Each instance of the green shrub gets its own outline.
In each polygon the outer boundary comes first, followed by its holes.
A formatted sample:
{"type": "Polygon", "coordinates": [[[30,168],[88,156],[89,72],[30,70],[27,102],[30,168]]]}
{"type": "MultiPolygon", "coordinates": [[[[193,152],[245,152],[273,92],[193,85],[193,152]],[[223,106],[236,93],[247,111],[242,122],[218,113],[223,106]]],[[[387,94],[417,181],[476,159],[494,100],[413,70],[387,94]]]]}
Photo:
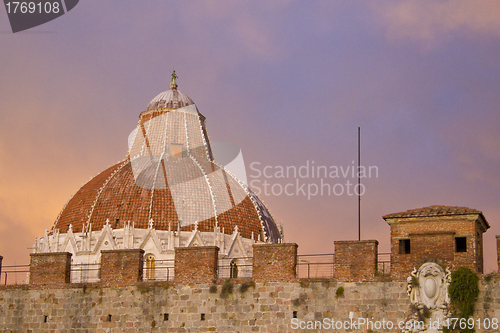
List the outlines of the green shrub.
{"type": "Polygon", "coordinates": [[[459,267],[456,271],[452,273],[451,280],[448,290],[451,302],[465,319],[473,315],[475,304],[479,294],[478,282],[480,278],[468,268],[464,267],[459,267]]]}
{"type": "Polygon", "coordinates": [[[483,278],[486,283],[490,283],[493,279],[495,276],[495,272],[491,272],[489,273],[484,275],[483,278]]]}
{"type": "Polygon", "coordinates": [[[252,281],[248,282],[247,284],[247,282],[243,282],[240,287],[240,293],[245,293],[248,289],[252,287],[253,288],[255,288],[255,283],[252,281]]]}
{"type": "Polygon", "coordinates": [[[217,285],[215,284],[211,285],[209,288],[209,292],[213,294],[213,293],[217,293],[217,285]]]}
{"type": "Polygon", "coordinates": [[[233,293],[233,285],[229,279],[226,279],[221,289],[221,296],[222,298],[226,298],[231,294],[233,293]]]}
{"type": "Polygon", "coordinates": [[[344,288],[341,286],[337,288],[336,293],[336,297],[339,297],[343,295],[344,293],[344,288]]]}
{"type": "MultiPolygon", "coordinates": [[[[467,319],[473,315],[476,301],[479,295],[479,288],[478,286],[479,278],[476,273],[472,272],[469,268],[461,267],[452,273],[451,278],[451,282],[448,288],[448,292],[450,299],[450,301],[454,309],[454,317],[458,317],[467,319]]],[[[474,329],[469,329],[467,328],[461,331],[465,333],[474,332],[474,329]]]]}

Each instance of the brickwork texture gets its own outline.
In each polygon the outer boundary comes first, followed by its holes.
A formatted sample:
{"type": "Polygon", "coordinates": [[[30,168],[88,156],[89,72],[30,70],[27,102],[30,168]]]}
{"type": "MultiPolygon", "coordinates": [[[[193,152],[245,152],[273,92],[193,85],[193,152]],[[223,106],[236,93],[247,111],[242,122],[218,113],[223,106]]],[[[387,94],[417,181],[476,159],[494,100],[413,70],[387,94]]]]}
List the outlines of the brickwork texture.
{"type": "Polygon", "coordinates": [[[133,285],[142,280],[143,272],[143,264],[144,250],[140,249],[124,249],[120,250],[109,250],[101,251],[101,284],[104,286],[122,286],[133,285]]]}
{"type": "Polygon", "coordinates": [[[181,247],[175,249],[175,260],[174,264],[175,280],[175,284],[186,284],[190,285],[197,284],[205,284],[212,283],[217,278],[218,256],[219,248],[214,246],[207,246],[203,247],[181,247]]]}
{"type": "Polygon", "coordinates": [[[369,240],[365,241],[334,241],[335,249],[334,280],[341,282],[361,282],[374,281],[377,268],[378,241],[374,240],[369,240]]]}
{"type": "Polygon", "coordinates": [[[35,253],[31,254],[30,273],[30,284],[37,285],[55,285],[69,283],[70,281],[71,259],[72,254],[65,252],[61,252],[57,253],[35,253]]]}
{"type": "Polygon", "coordinates": [[[284,243],[280,244],[255,244],[253,247],[253,277],[256,282],[266,281],[269,282],[287,282],[296,281],[297,248],[297,244],[291,243],[284,243]]]}
{"type": "Polygon", "coordinates": [[[441,261],[444,265],[448,265],[453,269],[460,266],[465,266],[478,273],[483,273],[483,248],[482,235],[485,231],[477,214],[472,215],[437,216],[427,217],[409,217],[386,219],[391,227],[391,277],[395,280],[404,280],[414,268],[419,266],[426,261],[441,261]],[[466,252],[456,252],[456,237],[466,238],[466,252]],[[408,239],[410,243],[410,253],[401,253],[400,242],[408,239]]]}

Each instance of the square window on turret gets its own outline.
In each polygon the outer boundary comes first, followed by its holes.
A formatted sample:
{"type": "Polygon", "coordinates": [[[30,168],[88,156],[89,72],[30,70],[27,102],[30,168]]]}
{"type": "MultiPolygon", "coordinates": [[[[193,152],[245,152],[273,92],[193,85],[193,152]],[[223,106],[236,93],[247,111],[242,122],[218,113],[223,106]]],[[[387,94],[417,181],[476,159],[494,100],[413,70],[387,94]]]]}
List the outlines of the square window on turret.
{"type": "Polygon", "coordinates": [[[399,241],[399,254],[410,254],[411,249],[410,246],[410,239],[402,239],[400,240],[399,241]]]}
{"type": "Polygon", "coordinates": [[[467,246],[466,237],[456,237],[455,240],[455,251],[458,252],[467,252],[467,246]]]}

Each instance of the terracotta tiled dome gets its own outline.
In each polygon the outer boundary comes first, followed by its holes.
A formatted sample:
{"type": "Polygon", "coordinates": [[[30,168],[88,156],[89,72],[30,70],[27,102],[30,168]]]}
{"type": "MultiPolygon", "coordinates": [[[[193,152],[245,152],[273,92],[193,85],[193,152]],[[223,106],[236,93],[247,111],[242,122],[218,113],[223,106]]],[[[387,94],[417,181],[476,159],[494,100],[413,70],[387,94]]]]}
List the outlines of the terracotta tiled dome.
{"type": "Polygon", "coordinates": [[[280,242],[280,233],[273,219],[264,205],[251,190],[214,161],[205,125],[205,119],[198,111],[192,100],[186,95],[178,91],[174,78],[169,90],[160,94],[152,100],[141,114],[137,128],[131,135],[129,141],[129,151],[126,159],[106,169],[80,188],[63,209],[56,220],[54,227],[62,233],[67,232],[71,224],[74,232],[80,232],[84,229],[101,230],[108,220],[111,228],[123,228],[124,224],[129,221],[134,223],[135,228],[147,229],[152,219],[156,230],[174,230],[189,231],[195,228],[201,231],[212,232],[217,224],[227,234],[231,234],[236,228],[243,238],[260,238],[268,242],[280,242]]]}

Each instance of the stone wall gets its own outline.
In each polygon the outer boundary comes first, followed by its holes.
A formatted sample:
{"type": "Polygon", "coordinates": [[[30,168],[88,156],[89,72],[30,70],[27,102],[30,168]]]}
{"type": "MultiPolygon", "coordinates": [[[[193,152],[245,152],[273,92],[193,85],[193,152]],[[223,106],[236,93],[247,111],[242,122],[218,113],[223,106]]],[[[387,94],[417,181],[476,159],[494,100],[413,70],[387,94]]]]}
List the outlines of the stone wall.
{"type": "MultiPolygon", "coordinates": [[[[208,332],[344,332],[344,329],[293,329],[297,325],[314,325],[315,321],[331,323],[331,319],[338,321],[348,321],[352,317],[355,324],[361,318],[367,318],[374,324],[391,321],[394,329],[380,329],[368,326],[362,326],[350,331],[361,332],[401,332],[396,326],[408,316],[410,303],[406,291],[406,282],[341,283],[328,281],[314,281],[255,283],[250,280],[239,280],[232,283],[220,281],[216,285],[206,284],[189,286],[141,282],[133,286],[121,287],[103,287],[98,284],[70,284],[67,288],[49,289],[32,289],[28,286],[20,287],[0,287],[0,332],[7,332],[208,332]],[[337,292],[339,287],[345,288],[341,294],[337,292]]],[[[480,284],[481,293],[477,304],[476,318],[500,318],[500,282],[494,277],[487,282],[483,280],[480,284]]],[[[497,328],[486,332],[498,332],[497,328]]]]}

